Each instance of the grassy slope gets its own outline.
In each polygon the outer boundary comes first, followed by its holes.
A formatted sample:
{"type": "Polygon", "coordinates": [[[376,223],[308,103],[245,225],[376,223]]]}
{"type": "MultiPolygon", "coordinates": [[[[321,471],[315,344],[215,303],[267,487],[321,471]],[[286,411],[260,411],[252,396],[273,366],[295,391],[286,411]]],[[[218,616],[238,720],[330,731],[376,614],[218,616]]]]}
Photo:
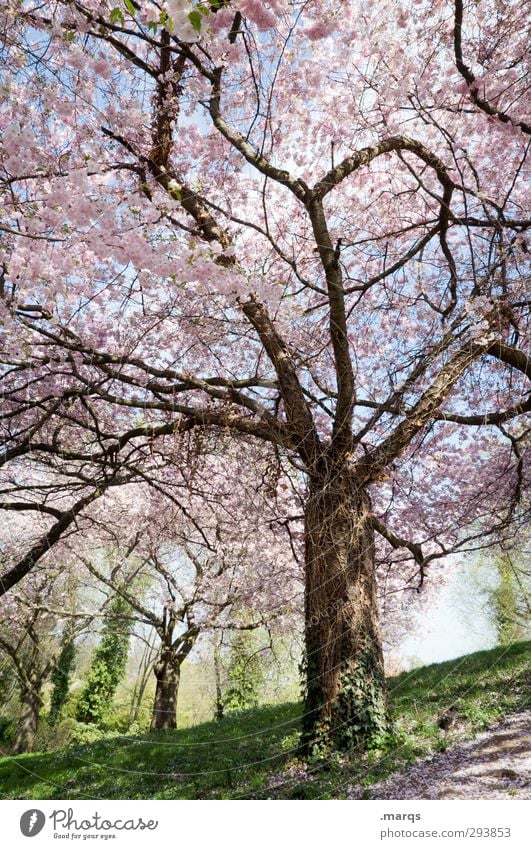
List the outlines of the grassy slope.
{"type": "Polygon", "coordinates": [[[476,653],[440,664],[424,667],[388,680],[395,719],[395,734],[367,754],[351,753],[352,757],[322,758],[304,766],[295,757],[301,708],[297,703],[263,707],[233,715],[219,723],[209,722],[192,728],[137,737],[113,737],[94,744],[68,748],[58,752],[0,758],[0,797],[21,799],[144,798],[170,799],[183,798],[341,798],[348,784],[367,786],[427,752],[447,747],[455,738],[474,735],[495,719],[523,708],[529,690],[531,642],[476,653]],[[459,707],[460,721],[456,730],[446,734],[438,729],[437,717],[453,703],[459,707]]]}

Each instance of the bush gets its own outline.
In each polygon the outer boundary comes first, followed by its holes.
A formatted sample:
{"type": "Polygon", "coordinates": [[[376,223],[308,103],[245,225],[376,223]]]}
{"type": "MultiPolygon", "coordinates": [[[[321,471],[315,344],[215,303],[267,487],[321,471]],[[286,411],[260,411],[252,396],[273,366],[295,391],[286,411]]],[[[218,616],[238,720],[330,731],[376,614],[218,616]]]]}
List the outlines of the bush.
{"type": "Polygon", "coordinates": [[[45,716],[40,723],[35,746],[35,751],[46,752],[60,750],[72,746],[92,744],[105,738],[114,736],[113,732],[102,729],[94,725],[79,722],[72,718],[63,719],[56,724],[50,724],[45,716]]]}
{"type": "Polygon", "coordinates": [[[81,745],[93,743],[112,735],[92,724],[87,724],[75,721],[71,727],[69,745],[81,745]]]}
{"type": "Polygon", "coordinates": [[[125,733],[129,733],[130,723],[130,713],[129,708],[120,710],[121,709],[115,707],[112,713],[108,712],[104,713],[98,727],[108,732],[125,733]]]}

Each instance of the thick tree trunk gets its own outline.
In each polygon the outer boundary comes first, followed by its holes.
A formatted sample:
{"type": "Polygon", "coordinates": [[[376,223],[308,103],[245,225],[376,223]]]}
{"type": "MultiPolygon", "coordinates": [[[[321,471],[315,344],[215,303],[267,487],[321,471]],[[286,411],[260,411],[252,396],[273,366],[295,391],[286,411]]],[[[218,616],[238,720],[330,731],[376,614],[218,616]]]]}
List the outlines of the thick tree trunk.
{"type": "Polygon", "coordinates": [[[177,727],[177,703],[180,678],[180,671],[182,660],[179,654],[169,648],[164,648],[153,668],[156,679],[156,688],[151,725],[151,729],[173,729],[177,727]]]}
{"type": "Polygon", "coordinates": [[[34,746],[39,722],[39,715],[42,704],[41,691],[41,684],[38,682],[34,682],[29,686],[23,688],[21,695],[21,707],[19,720],[12,748],[12,754],[18,754],[31,752],[34,746]]]}
{"type": "Polygon", "coordinates": [[[306,694],[303,736],[306,753],[332,747],[351,750],[365,745],[370,738],[388,728],[388,715],[376,593],[374,538],[370,520],[371,506],[368,493],[362,490],[346,466],[336,467],[327,474],[311,481],[305,516],[305,546],[306,593],[305,610],[306,694]]]}

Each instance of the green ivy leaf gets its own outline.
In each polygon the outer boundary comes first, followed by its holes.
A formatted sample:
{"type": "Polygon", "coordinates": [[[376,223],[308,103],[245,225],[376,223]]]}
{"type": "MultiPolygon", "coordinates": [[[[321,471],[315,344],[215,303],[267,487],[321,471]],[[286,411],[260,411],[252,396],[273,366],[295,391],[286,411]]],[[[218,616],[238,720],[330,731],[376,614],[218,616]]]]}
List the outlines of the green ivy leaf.
{"type": "Polygon", "coordinates": [[[112,24],[121,23],[122,27],[125,23],[124,16],[122,10],[118,7],[116,7],[111,10],[110,16],[110,20],[112,24]]]}
{"type": "Polygon", "coordinates": [[[188,16],[191,23],[194,29],[199,33],[201,29],[201,13],[194,9],[188,16]]]}
{"type": "Polygon", "coordinates": [[[132,0],[124,0],[124,3],[127,9],[133,17],[135,16],[136,12],[136,10],[132,2],[132,0]]]}

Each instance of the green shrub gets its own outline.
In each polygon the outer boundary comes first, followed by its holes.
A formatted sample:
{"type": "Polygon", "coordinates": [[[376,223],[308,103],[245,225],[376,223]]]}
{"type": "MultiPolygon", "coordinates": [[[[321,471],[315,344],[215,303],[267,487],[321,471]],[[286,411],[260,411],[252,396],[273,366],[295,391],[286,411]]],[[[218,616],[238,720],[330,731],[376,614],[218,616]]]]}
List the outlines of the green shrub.
{"type": "Polygon", "coordinates": [[[76,722],[71,728],[69,745],[80,745],[93,743],[103,739],[109,735],[108,733],[92,724],[87,724],[79,722],[76,722]]]}

